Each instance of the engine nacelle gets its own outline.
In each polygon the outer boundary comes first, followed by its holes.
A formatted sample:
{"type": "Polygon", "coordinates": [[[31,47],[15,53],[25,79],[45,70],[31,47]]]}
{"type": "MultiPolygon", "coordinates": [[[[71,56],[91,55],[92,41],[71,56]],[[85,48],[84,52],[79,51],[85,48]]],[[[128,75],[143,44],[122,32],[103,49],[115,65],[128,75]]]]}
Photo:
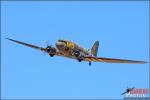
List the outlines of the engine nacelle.
{"type": "Polygon", "coordinates": [[[74,54],[74,55],[78,60],[80,63],[83,59],[83,53],[79,51],[75,51],[74,54]]]}
{"type": "Polygon", "coordinates": [[[77,59],[80,55],[80,51],[75,51],[74,54],[76,58],[77,56],[77,59]]]}
{"type": "Polygon", "coordinates": [[[46,48],[46,52],[49,53],[49,54],[52,58],[56,53],[56,49],[54,47],[48,46],[46,48]]]}

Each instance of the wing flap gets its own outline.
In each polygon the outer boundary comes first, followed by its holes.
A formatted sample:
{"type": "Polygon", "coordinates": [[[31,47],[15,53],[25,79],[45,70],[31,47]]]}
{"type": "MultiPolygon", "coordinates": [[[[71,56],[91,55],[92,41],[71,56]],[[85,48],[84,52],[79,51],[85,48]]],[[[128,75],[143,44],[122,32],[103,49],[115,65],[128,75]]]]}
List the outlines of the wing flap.
{"type": "Polygon", "coordinates": [[[129,63],[133,64],[131,63],[136,64],[134,63],[140,64],[147,63],[144,61],[138,61],[132,60],[118,59],[112,58],[108,58],[98,57],[100,58],[96,57],[84,57],[84,60],[88,61],[99,62],[113,63],[129,63]]]}

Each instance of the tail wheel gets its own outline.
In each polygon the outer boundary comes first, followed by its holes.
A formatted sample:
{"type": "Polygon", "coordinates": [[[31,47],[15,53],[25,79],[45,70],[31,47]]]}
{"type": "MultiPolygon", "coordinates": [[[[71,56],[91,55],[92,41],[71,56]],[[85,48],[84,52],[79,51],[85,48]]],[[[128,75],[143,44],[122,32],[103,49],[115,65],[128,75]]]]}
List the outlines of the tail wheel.
{"type": "Polygon", "coordinates": [[[89,66],[91,66],[91,62],[89,62],[89,66]]]}

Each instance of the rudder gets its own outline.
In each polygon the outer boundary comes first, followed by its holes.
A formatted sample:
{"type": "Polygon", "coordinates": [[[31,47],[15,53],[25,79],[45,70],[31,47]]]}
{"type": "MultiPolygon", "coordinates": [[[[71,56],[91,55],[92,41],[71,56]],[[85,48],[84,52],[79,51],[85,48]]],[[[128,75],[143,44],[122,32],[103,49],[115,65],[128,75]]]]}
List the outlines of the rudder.
{"type": "Polygon", "coordinates": [[[99,44],[99,41],[96,41],[92,47],[91,52],[91,53],[93,56],[97,56],[99,44]]]}

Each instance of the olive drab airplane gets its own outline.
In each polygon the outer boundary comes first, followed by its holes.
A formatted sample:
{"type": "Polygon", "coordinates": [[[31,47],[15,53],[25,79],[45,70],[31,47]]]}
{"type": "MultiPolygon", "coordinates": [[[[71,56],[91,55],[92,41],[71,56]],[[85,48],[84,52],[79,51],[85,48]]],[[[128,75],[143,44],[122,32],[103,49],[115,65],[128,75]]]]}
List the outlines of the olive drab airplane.
{"type": "Polygon", "coordinates": [[[145,61],[141,61],[129,60],[119,59],[111,58],[97,57],[98,49],[99,45],[99,41],[96,41],[92,47],[90,51],[72,42],[68,40],[61,39],[57,41],[55,45],[57,46],[55,47],[53,47],[49,45],[45,48],[30,44],[15,40],[14,39],[6,38],[7,39],[14,42],[30,47],[47,53],[52,57],[55,55],[58,56],[66,57],[78,60],[79,62],[84,61],[90,62],[89,63],[90,66],[91,64],[91,62],[98,62],[115,63],[124,63],[137,64],[141,64],[146,63],[145,61]]]}

